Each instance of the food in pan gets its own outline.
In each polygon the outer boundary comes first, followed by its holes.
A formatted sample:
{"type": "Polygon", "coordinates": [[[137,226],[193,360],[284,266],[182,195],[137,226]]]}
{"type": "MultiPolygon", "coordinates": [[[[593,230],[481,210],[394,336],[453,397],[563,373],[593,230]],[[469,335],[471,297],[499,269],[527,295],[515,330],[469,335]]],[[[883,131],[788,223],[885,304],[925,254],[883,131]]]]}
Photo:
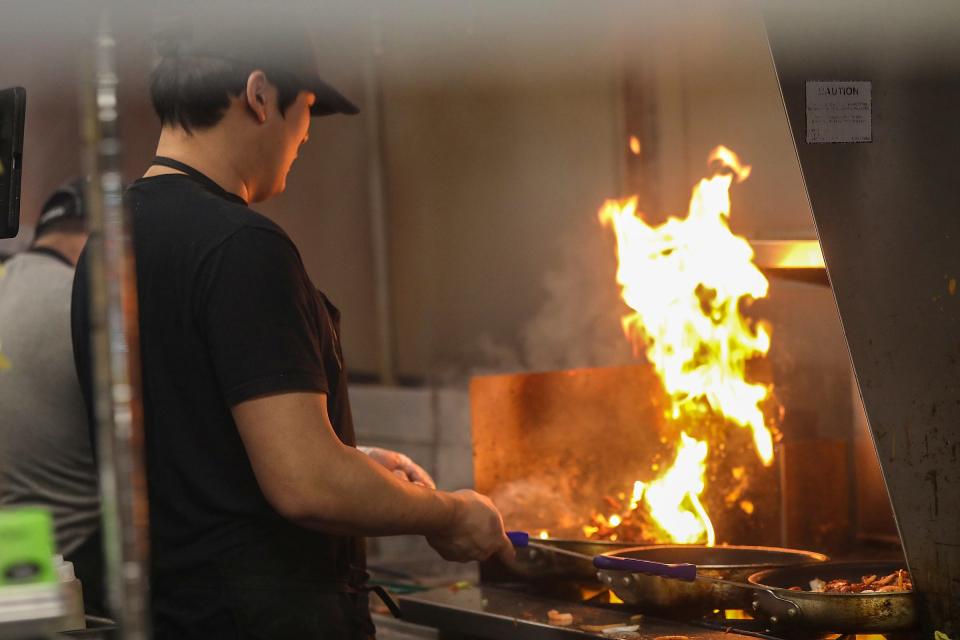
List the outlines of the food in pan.
{"type": "MultiPolygon", "coordinates": [[[[878,593],[912,591],[912,579],[908,571],[900,569],[886,576],[880,577],[875,575],[863,576],[860,582],[851,582],[845,579],[838,579],[827,581],[817,579],[810,581],[810,591],[822,593],[878,593]]],[[[794,591],[804,591],[799,587],[789,587],[794,591]]]]}
{"type": "Polygon", "coordinates": [[[550,610],[547,615],[549,624],[557,626],[570,626],[573,622],[573,615],[570,613],[560,612],[556,610],[550,610]]]}

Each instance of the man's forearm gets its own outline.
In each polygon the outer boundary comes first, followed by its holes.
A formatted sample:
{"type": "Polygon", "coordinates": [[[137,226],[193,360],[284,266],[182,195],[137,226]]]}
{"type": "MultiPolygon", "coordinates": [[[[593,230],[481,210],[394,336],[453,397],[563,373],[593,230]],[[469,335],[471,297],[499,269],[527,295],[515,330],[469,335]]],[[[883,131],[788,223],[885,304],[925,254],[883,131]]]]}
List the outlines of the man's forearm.
{"type": "Polygon", "coordinates": [[[447,529],[456,517],[458,499],[452,494],[421,487],[399,479],[364,454],[350,447],[343,446],[341,451],[319,469],[311,483],[315,491],[306,490],[306,500],[292,517],[299,525],[331,533],[371,536],[413,534],[431,535],[447,529]]]}
{"type": "Polygon", "coordinates": [[[345,533],[357,535],[440,534],[457,518],[461,499],[453,494],[440,492],[400,480],[366,455],[340,441],[328,420],[325,395],[313,393],[291,393],[246,401],[233,408],[234,417],[262,492],[274,509],[284,517],[303,526],[332,533],[345,533]]]}

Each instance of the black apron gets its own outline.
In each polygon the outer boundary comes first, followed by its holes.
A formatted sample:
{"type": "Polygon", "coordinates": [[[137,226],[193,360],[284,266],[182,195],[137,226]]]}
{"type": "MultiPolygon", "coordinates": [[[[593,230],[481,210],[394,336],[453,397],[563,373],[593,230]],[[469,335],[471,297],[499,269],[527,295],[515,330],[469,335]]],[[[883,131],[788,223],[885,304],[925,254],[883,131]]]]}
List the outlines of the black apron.
{"type": "MultiPolygon", "coordinates": [[[[330,573],[307,580],[271,575],[270,567],[257,567],[257,557],[246,557],[233,569],[230,562],[219,563],[201,573],[166,580],[162,587],[163,597],[153,599],[154,640],[175,639],[284,640],[366,639],[374,637],[375,629],[370,618],[368,591],[375,591],[398,617],[400,612],[381,587],[368,586],[363,539],[354,539],[341,567],[330,567],[330,573]]],[[[230,195],[207,176],[186,164],[170,158],[157,156],[151,164],[172,168],[182,172],[214,194],[230,195]]],[[[318,304],[324,307],[331,322],[336,362],[340,375],[345,375],[340,344],[339,311],[318,291],[318,304]]],[[[346,420],[342,433],[336,433],[345,444],[356,446],[351,420],[346,420]]],[[[350,411],[348,406],[338,410],[350,411]]]]}

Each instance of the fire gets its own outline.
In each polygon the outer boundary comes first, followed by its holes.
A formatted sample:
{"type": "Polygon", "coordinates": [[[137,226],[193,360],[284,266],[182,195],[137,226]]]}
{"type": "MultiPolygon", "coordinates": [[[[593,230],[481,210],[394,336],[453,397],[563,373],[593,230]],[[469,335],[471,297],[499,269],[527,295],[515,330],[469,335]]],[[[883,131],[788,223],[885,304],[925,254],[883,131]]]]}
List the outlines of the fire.
{"type": "Polygon", "coordinates": [[[724,619],[729,620],[752,620],[753,618],[747,611],[743,610],[724,610],[724,619]]]}
{"type": "Polygon", "coordinates": [[[674,465],[661,476],[647,485],[635,482],[635,494],[637,483],[641,486],[644,500],[652,517],[674,542],[690,544],[705,540],[708,546],[715,545],[715,533],[711,522],[699,498],[704,489],[705,462],[708,451],[707,443],[699,441],[681,432],[681,439],[674,465]]]}
{"type": "Polygon", "coordinates": [[[688,216],[684,219],[671,218],[660,227],[650,227],[637,213],[636,197],[621,202],[607,201],[598,216],[603,224],[612,224],[617,236],[619,263],[617,277],[625,302],[634,311],[623,318],[624,331],[638,349],[643,346],[672,400],[673,418],[701,416],[708,407],[736,424],[750,429],[759,456],[768,466],[773,460],[773,442],[760,406],[769,394],[768,386],[745,381],[746,361],[766,354],[770,345],[769,331],[762,323],[752,327],[738,311],[741,299],[765,297],[769,287],[766,279],[752,261],[753,252],[746,240],[731,233],[727,222],[730,214],[729,189],[735,177],[742,182],[751,173],[730,150],[720,146],[711,153],[709,160],[729,170],[701,180],[692,193],[688,216]]]}
{"type": "Polygon", "coordinates": [[[589,539],[603,532],[611,540],[617,540],[618,533],[611,533],[627,520],[635,517],[635,513],[642,504],[655,523],[656,531],[653,536],[663,532],[670,541],[690,544],[704,541],[711,546],[715,543],[715,532],[706,511],[699,498],[705,487],[704,476],[708,448],[706,443],[681,433],[681,438],[674,464],[667,471],[651,482],[636,481],[627,507],[609,516],[595,513],[594,524],[584,526],[582,530],[589,539]]]}
{"type": "MultiPolygon", "coordinates": [[[[637,352],[642,350],[658,374],[670,399],[668,415],[676,424],[695,425],[712,415],[750,431],[755,449],[764,466],[773,463],[773,439],[761,407],[770,394],[769,386],[746,381],[747,362],[768,353],[771,337],[764,323],[753,323],[740,314],[740,303],[766,296],[769,282],[753,263],[753,250],[746,241],[730,232],[730,185],[745,180],[752,170],[729,149],[720,145],[707,156],[713,173],[694,186],[686,219],[671,218],[656,228],[646,223],[637,209],[637,198],[606,202],[599,212],[600,223],[614,227],[619,261],[617,280],[630,312],[622,318],[623,330],[637,352]]],[[[705,487],[705,464],[709,444],[682,433],[678,442],[674,464],[649,483],[636,482],[629,506],[630,513],[642,503],[659,528],[666,532],[672,542],[714,544],[714,529],[700,499],[705,487]]],[[[623,519],[618,515],[595,522],[600,527],[617,527],[623,519]]],[[[740,507],[749,514],[754,505],[744,500],[740,507]]]]}

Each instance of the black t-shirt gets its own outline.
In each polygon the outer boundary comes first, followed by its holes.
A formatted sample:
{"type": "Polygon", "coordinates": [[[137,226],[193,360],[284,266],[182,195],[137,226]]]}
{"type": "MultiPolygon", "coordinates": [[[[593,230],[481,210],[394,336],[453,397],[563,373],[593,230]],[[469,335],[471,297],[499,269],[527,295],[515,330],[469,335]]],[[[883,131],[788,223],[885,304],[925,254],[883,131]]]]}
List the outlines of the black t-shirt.
{"type": "MultiPolygon", "coordinates": [[[[137,180],[126,194],[132,212],[138,293],[146,465],[150,511],[151,563],[154,611],[168,612],[185,588],[238,584],[266,590],[327,588],[355,581],[365,564],[362,540],[320,533],[297,526],[278,515],[259,489],[230,407],[251,398],[284,392],[309,391],[327,394],[329,418],[340,440],[353,446],[354,434],[338,332],[339,312],[310,282],[295,245],[277,225],[247,207],[241,199],[203,178],[174,174],[137,180]]],[[[73,297],[73,330],[78,369],[89,405],[90,372],[86,257],[78,265],[73,297]]]]}

